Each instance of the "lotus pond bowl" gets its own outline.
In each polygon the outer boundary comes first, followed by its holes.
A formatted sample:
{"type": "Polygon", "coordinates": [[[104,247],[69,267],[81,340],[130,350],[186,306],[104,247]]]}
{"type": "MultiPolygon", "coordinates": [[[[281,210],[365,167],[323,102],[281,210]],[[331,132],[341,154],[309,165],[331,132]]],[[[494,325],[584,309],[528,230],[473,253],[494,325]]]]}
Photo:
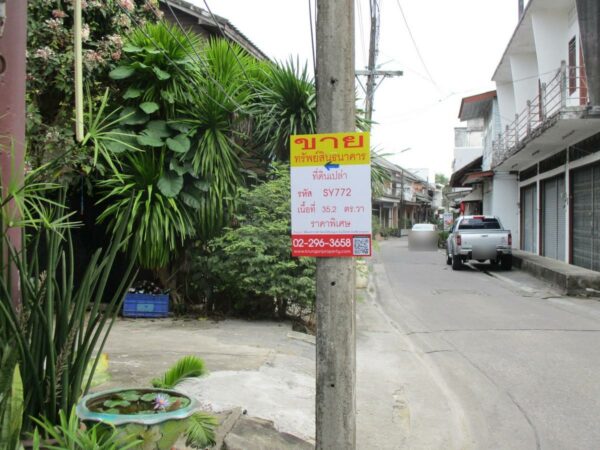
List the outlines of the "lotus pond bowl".
{"type": "Polygon", "coordinates": [[[190,424],[190,418],[199,408],[198,402],[194,399],[177,391],[161,389],[118,389],[91,394],[83,397],[78,404],[76,410],[78,418],[91,427],[97,423],[105,424],[107,429],[116,428],[124,444],[141,439],[142,443],[133,448],[141,450],[168,450],[172,448],[177,440],[186,432],[190,424]]]}

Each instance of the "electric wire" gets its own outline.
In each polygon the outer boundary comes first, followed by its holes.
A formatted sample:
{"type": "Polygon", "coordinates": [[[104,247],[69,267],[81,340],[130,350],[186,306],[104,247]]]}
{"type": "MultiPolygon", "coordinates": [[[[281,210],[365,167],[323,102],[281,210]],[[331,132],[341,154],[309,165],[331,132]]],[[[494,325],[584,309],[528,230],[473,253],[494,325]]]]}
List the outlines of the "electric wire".
{"type": "Polygon", "coordinates": [[[438,90],[441,94],[442,91],[438,84],[436,83],[429,70],[426,64],[418,46],[406,17],[402,6],[399,0],[395,0],[399,8],[404,22],[414,47],[424,69],[432,83],[438,90]]]}
{"type": "Polygon", "coordinates": [[[357,15],[358,15],[360,42],[362,51],[363,61],[367,60],[365,41],[364,30],[363,16],[361,4],[361,0],[354,0],[356,1],[357,9],[357,15]]]}
{"type": "MultiPolygon", "coordinates": [[[[200,56],[192,42],[187,31],[183,27],[177,15],[171,6],[170,2],[166,1],[167,6],[181,31],[185,35],[186,39],[192,48],[197,58],[197,60],[206,70],[206,74],[211,81],[224,93],[226,97],[234,103],[242,112],[244,109],[226,90],[222,84],[211,75],[210,71],[210,67],[206,61],[200,56]]],[[[167,31],[184,51],[186,52],[187,56],[191,56],[183,46],[175,38],[170,29],[166,27],[167,31]]],[[[148,0],[145,0],[145,4],[151,7],[153,6],[148,3],[148,0]]]]}
{"type": "Polygon", "coordinates": [[[312,0],[308,0],[309,12],[309,24],[310,30],[311,44],[311,48],[313,59],[313,69],[316,74],[316,60],[315,47],[314,30],[313,26],[312,9],[312,0]]]}
{"type": "MultiPolygon", "coordinates": [[[[239,59],[237,54],[231,47],[231,45],[228,39],[225,39],[226,43],[227,43],[228,47],[234,56],[244,75],[251,88],[253,88],[253,84],[248,77],[247,73],[245,68],[239,59]]],[[[227,37],[223,29],[210,8],[208,4],[207,0],[203,0],[204,4],[206,7],[213,21],[216,25],[223,37],[227,37]]]]}

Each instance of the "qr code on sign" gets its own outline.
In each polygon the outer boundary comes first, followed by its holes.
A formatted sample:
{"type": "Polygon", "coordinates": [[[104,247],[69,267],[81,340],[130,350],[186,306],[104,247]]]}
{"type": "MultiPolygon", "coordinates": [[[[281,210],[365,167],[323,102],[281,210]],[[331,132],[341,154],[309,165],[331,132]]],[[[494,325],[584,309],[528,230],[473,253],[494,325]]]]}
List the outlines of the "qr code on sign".
{"type": "Polygon", "coordinates": [[[370,255],[370,237],[353,237],[353,256],[362,256],[366,255],[366,256],[370,255]]]}

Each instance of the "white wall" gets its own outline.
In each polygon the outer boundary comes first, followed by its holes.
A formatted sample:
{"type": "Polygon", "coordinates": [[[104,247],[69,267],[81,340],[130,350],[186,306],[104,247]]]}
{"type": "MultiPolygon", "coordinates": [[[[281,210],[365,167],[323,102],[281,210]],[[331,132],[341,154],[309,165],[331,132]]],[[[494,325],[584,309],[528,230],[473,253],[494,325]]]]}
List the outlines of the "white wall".
{"type": "MultiPolygon", "coordinates": [[[[536,54],[534,53],[511,54],[510,59],[514,92],[514,96],[516,111],[519,115],[527,106],[527,101],[532,99],[538,95],[538,70],[536,54]]],[[[514,121],[514,113],[512,119],[514,121]]]]}
{"type": "Polygon", "coordinates": [[[518,248],[520,240],[519,231],[519,193],[517,176],[509,173],[497,172],[494,176],[493,181],[492,214],[499,217],[504,227],[512,231],[513,248],[518,248]]]}
{"type": "Polygon", "coordinates": [[[483,209],[482,213],[485,215],[494,215],[493,208],[492,210],[493,204],[493,183],[492,179],[486,179],[483,184],[483,209]]]}
{"type": "Polygon", "coordinates": [[[510,124],[514,119],[516,111],[514,91],[513,84],[506,82],[496,82],[496,89],[498,97],[498,103],[501,122],[501,128],[500,132],[503,133],[506,126],[510,124]]]}
{"type": "Polygon", "coordinates": [[[454,153],[453,172],[455,172],[466,165],[482,155],[483,153],[483,147],[458,147],[454,149],[454,153]]]}
{"type": "Polygon", "coordinates": [[[494,98],[492,102],[492,107],[485,119],[485,125],[483,139],[483,151],[482,170],[486,171],[491,169],[493,154],[493,143],[497,138],[498,134],[501,133],[501,128],[500,117],[497,98],[494,98]]]}
{"type": "Polygon", "coordinates": [[[534,11],[532,15],[532,22],[537,58],[537,65],[539,70],[541,82],[548,82],[553,78],[560,67],[562,59],[567,61],[568,51],[568,42],[570,38],[568,34],[569,24],[568,13],[567,9],[559,9],[557,10],[542,10],[534,11]]]}

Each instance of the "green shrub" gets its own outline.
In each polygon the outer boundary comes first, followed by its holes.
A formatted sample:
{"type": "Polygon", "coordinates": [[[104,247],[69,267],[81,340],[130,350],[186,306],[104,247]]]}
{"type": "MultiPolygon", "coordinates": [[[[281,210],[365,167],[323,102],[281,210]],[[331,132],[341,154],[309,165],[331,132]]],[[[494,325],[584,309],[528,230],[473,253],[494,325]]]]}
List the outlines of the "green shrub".
{"type": "Polygon", "coordinates": [[[239,193],[239,204],[235,227],[227,229],[223,235],[210,241],[208,245],[209,256],[199,255],[194,260],[196,265],[206,270],[213,283],[213,290],[229,298],[234,309],[248,314],[257,313],[264,315],[278,313],[281,318],[291,313],[298,315],[312,309],[315,301],[315,258],[292,258],[290,236],[290,181],[288,166],[276,166],[269,175],[269,180],[251,189],[241,189],[239,193]]]}
{"type": "Polygon", "coordinates": [[[446,246],[446,242],[448,238],[449,234],[449,231],[438,231],[438,248],[445,248],[446,246]]]}

